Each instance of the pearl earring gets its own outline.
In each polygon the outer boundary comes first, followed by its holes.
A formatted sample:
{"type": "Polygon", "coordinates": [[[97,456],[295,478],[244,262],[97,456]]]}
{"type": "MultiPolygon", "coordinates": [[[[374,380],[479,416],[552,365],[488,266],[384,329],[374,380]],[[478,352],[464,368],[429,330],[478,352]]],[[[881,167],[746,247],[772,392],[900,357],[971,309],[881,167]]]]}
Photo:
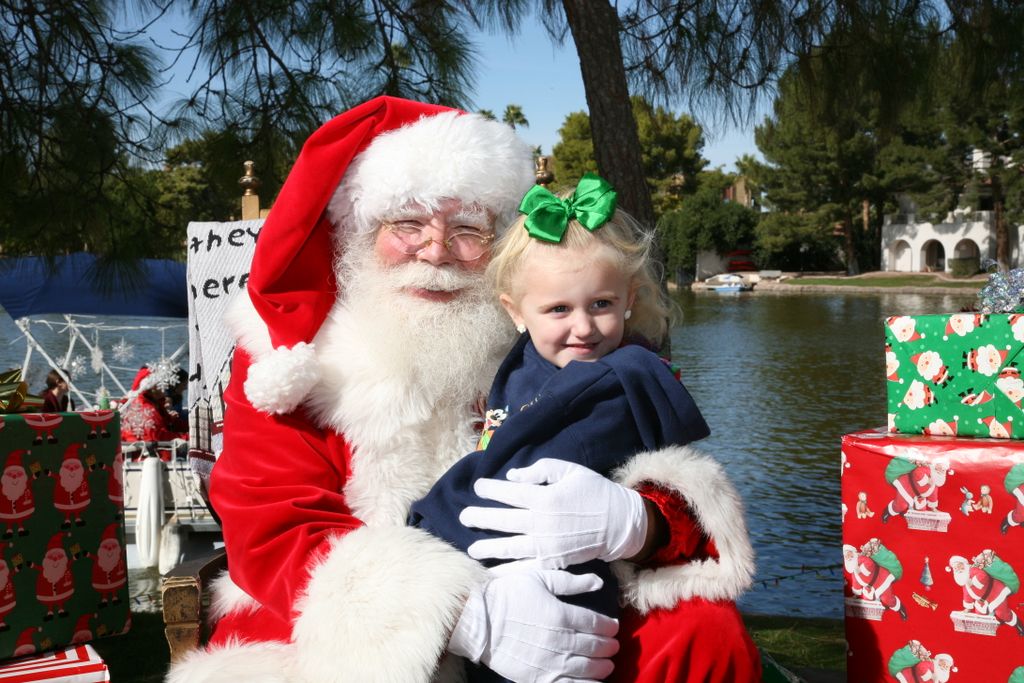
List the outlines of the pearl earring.
{"type": "Polygon", "coordinates": [[[624,320],[629,320],[631,317],[632,313],[630,309],[627,309],[624,314],[624,320]]]}
{"type": "Polygon", "coordinates": [[[517,332],[521,334],[526,332],[526,326],[522,324],[518,324],[516,327],[517,332]]]}

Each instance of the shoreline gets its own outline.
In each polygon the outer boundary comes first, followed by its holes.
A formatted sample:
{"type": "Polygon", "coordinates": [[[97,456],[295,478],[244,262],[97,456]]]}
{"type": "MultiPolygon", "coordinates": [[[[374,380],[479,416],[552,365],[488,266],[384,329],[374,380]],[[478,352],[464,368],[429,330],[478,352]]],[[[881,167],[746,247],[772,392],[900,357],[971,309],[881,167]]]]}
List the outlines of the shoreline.
{"type": "MultiPolygon", "coordinates": [[[[886,275],[855,276],[847,278],[851,283],[842,285],[811,282],[799,284],[800,277],[789,277],[783,280],[771,280],[763,279],[755,281],[753,291],[744,293],[770,292],[775,293],[797,293],[801,294],[818,292],[827,293],[868,293],[872,294],[889,293],[903,293],[949,295],[961,295],[974,298],[988,280],[977,280],[977,286],[954,286],[930,285],[926,286],[913,284],[913,278],[908,276],[907,283],[896,286],[882,286],[868,284],[872,278],[886,275]]],[[[705,281],[698,281],[685,285],[679,285],[673,282],[666,283],[669,293],[688,290],[700,294],[714,294],[713,290],[707,287],[705,281]]],[[[839,279],[837,276],[816,274],[807,278],[822,278],[839,279]]],[[[956,280],[956,282],[971,282],[968,280],[956,280]]]]}

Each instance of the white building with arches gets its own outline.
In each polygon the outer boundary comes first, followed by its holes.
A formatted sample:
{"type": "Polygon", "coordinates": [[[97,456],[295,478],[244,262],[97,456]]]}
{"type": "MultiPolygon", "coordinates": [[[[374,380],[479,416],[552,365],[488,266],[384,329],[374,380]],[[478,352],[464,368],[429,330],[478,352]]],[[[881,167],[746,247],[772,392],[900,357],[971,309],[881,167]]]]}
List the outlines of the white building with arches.
{"type": "MultiPolygon", "coordinates": [[[[948,215],[941,223],[919,222],[911,206],[907,212],[886,216],[882,229],[882,270],[893,272],[951,272],[953,259],[976,259],[979,264],[996,257],[996,242],[994,212],[957,209],[948,215]]],[[[1019,226],[1009,225],[1010,249],[1010,267],[1019,267],[1022,252],[1019,226]]]]}

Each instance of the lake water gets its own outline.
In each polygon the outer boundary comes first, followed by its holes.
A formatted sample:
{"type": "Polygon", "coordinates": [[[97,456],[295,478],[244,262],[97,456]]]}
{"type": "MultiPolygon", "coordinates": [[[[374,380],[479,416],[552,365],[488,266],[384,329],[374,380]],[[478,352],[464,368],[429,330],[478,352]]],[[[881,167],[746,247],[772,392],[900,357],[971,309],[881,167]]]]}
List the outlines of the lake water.
{"type": "MultiPolygon", "coordinates": [[[[757,291],[748,294],[682,293],[677,296],[683,322],[673,330],[673,358],[682,368],[684,381],[710,424],[713,435],[698,445],[722,463],[744,497],[747,520],[758,557],[757,584],[740,604],[746,612],[834,617],[842,616],[842,590],[839,494],[839,439],[844,433],[884,425],[886,415],[882,321],[887,315],[954,312],[974,299],[974,294],[952,295],[842,293],[796,294],[757,291]]],[[[183,326],[174,330],[124,332],[125,342],[135,348],[134,366],[173,352],[188,334],[183,326]]],[[[25,342],[16,342],[19,332],[5,315],[0,315],[0,369],[22,365],[25,342]]],[[[132,594],[143,600],[157,584],[155,575],[136,574],[132,594]]],[[[160,327],[182,321],[146,319],[144,324],[160,327]]],[[[138,324],[143,321],[116,319],[121,324],[138,324]]]]}

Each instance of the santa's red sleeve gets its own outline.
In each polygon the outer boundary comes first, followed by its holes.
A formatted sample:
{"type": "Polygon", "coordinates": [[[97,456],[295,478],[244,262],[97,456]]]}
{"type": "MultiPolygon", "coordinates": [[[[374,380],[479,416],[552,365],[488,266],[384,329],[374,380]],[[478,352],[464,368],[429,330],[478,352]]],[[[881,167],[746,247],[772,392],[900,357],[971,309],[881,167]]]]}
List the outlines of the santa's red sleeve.
{"type": "Polygon", "coordinates": [[[315,426],[302,411],[272,416],[257,412],[248,402],[242,389],[251,358],[241,347],[235,353],[231,383],[225,395],[227,420],[223,453],[213,471],[210,498],[222,521],[231,580],[278,623],[289,624],[300,680],[429,680],[446,648],[447,641],[472,586],[482,579],[484,571],[476,561],[423,531],[402,526],[366,526],[353,513],[343,495],[351,456],[345,441],[315,426]]]}
{"type": "Polygon", "coordinates": [[[668,523],[669,542],[649,561],[641,565],[625,561],[612,562],[612,567],[620,581],[622,592],[627,601],[642,613],[658,608],[671,608],[681,600],[700,598],[708,600],[735,600],[752,584],[755,569],[754,554],[747,531],[742,500],[718,462],[692,446],[671,446],[656,451],[639,454],[613,473],[613,479],[623,485],[636,490],[656,504],[668,523]]]}

